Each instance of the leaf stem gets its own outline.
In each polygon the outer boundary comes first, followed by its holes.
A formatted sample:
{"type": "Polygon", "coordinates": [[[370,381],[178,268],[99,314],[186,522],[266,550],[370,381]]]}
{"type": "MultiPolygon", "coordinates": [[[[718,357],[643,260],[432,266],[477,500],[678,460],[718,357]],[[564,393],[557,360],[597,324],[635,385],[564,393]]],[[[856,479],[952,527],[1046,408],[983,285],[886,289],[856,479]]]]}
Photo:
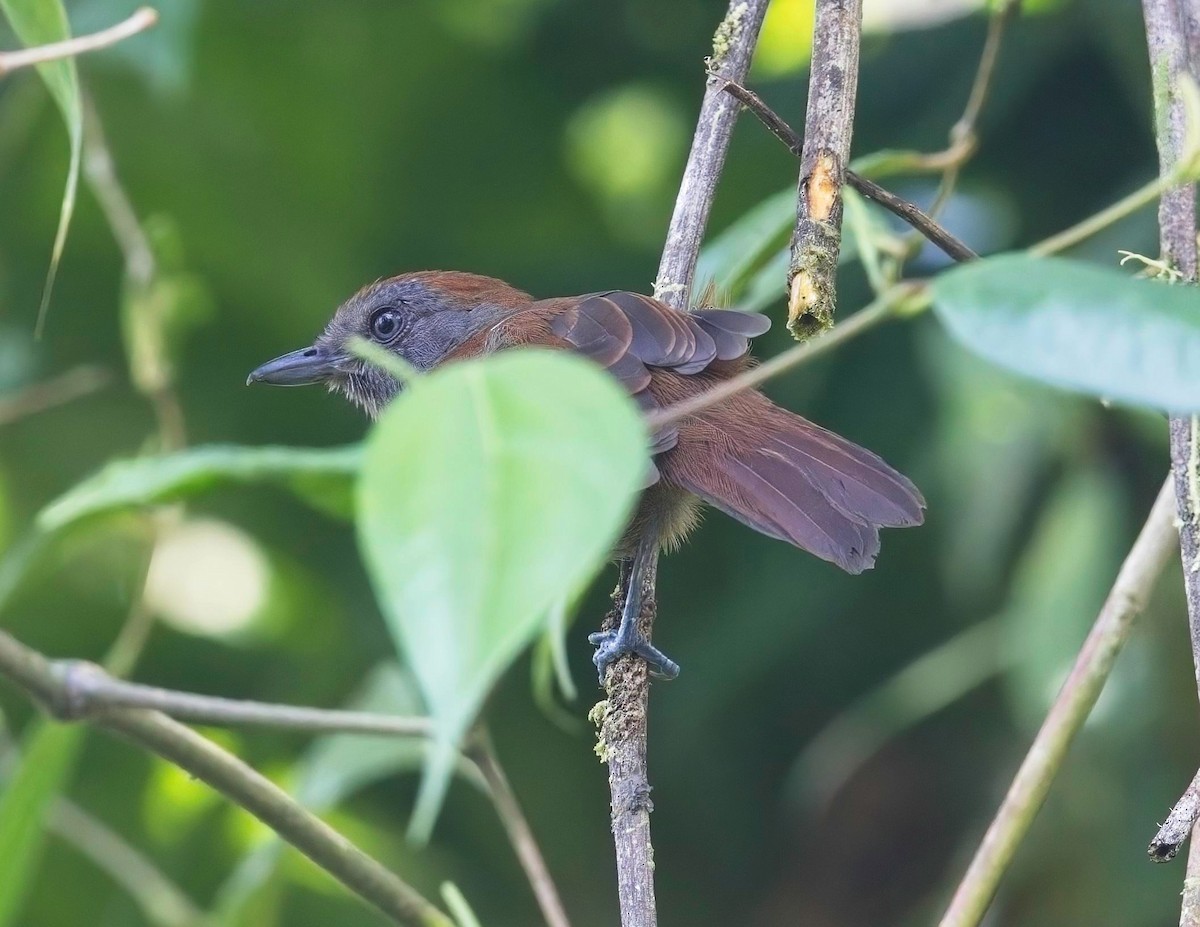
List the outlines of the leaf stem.
{"type": "Polygon", "coordinates": [[[479,769],[489,789],[490,796],[515,852],[529,882],[548,927],[570,927],[570,923],[551,875],[532,830],[527,821],[497,755],[490,736],[485,730],[479,729],[467,753],[479,769]]]}
{"type": "Polygon", "coordinates": [[[0,78],[20,68],[46,63],[110,47],[151,27],[158,21],[158,13],[150,7],[141,7],[122,22],[94,34],[69,39],[62,41],[9,52],[0,52],[0,78]]]}
{"type": "Polygon", "coordinates": [[[1158,199],[1164,190],[1171,185],[1171,178],[1158,177],[1147,183],[1115,203],[1072,226],[1030,247],[1027,252],[1039,256],[1046,256],[1060,252],[1076,245],[1158,199]]]}
{"type": "Polygon", "coordinates": [[[432,724],[428,718],[398,716],[371,712],[313,708],[203,695],[128,682],[115,678],[93,663],[77,660],[61,660],[49,664],[61,681],[64,706],[60,711],[72,719],[101,716],[115,708],[154,710],[178,719],[213,725],[246,725],[298,730],[314,733],[350,733],[418,737],[428,737],[432,732],[432,724]]]}

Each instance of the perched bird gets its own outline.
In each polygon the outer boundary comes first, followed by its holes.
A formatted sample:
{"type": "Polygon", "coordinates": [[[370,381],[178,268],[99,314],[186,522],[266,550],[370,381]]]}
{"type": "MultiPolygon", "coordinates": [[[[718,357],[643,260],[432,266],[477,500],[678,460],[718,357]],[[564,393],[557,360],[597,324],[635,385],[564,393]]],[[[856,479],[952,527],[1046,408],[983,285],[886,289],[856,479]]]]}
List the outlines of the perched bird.
{"type": "MultiPolygon", "coordinates": [[[[358,358],[347,346],[353,336],[367,337],[421,370],[514,347],[535,346],[574,351],[607,369],[646,411],[669,407],[736,375],[750,364],[747,339],[764,333],[771,323],[765,316],[720,308],[681,312],[644,295],[620,291],[538,300],[497,279],[459,272],[426,271],[404,274],[366,286],[342,305],[312,346],[279,357],[253,370],[247,381],[289,386],[324,382],[375,417],[400,389],[400,384],[384,371],[358,358]]],[[[921,524],[924,502],[916,486],[874,454],[772,403],[758,391],[746,390],[652,435],[653,468],[633,519],[613,554],[629,566],[629,590],[618,629],[589,637],[598,646],[594,658],[602,682],[608,665],[625,653],[639,654],[658,675],[673,677],[679,668],[638,632],[643,574],[662,548],[676,545],[694,528],[701,503],[710,504],[761,533],[788,542],[855,574],[872,566],[880,545],[878,528],[921,524]]]]}

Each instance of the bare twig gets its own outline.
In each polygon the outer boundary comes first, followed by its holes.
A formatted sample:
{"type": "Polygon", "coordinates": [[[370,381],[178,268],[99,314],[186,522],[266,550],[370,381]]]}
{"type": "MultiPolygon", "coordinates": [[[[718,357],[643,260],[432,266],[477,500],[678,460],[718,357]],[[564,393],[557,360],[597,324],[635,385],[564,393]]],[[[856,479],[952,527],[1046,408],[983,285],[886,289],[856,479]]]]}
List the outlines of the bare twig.
{"type": "Polygon", "coordinates": [[[655,297],[678,309],[687,308],[690,289],[701,244],[735,122],[741,108],[723,92],[722,80],[744,83],[769,0],[731,0],[728,11],[714,35],[713,53],[707,62],[709,76],[693,140],[675,204],[654,286],[655,297]]]}
{"type": "MultiPolygon", "coordinates": [[[[91,98],[84,96],[83,172],[102,210],[125,260],[126,286],[142,293],[148,292],[153,285],[159,269],[152,247],[138,218],[132,203],[119,180],[98,113],[91,98]]],[[[142,311],[157,313],[152,317],[134,320],[145,334],[137,342],[145,348],[141,351],[133,350],[128,360],[132,382],[150,402],[155,414],[163,450],[178,450],[186,444],[186,430],[182,408],[174,388],[174,371],[164,337],[164,321],[161,317],[160,300],[141,300],[142,311]]]]}
{"type": "Polygon", "coordinates": [[[479,731],[468,753],[476,764],[489,788],[493,803],[534,893],[548,927],[570,927],[570,923],[551,875],[542,855],[540,848],[500,763],[489,735],[484,731],[479,731]]]}
{"type": "Polygon", "coordinates": [[[914,204],[904,200],[877,184],[851,170],[846,170],[846,183],[864,196],[882,206],[912,226],[918,232],[953,259],[961,262],[976,259],[980,256],[972,249],[950,233],[930,216],[914,204]]]}
{"type": "Polygon", "coordinates": [[[1184,793],[1177,802],[1149,845],[1148,852],[1153,862],[1167,862],[1177,855],[1179,849],[1188,838],[1196,821],[1200,816],[1200,771],[1198,771],[1184,793]]]}
{"type": "MultiPolygon", "coordinates": [[[[721,80],[744,82],[769,0],[731,0],[727,13],[715,32],[707,86],[656,277],[655,296],[677,309],[686,309],[699,250],[732,132],[741,107],[722,90],[721,80]]],[[[655,927],[657,921],[654,887],[654,861],[649,822],[646,721],[649,687],[645,663],[641,660],[625,658],[613,665],[606,676],[608,715],[604,725],[618,885],[622,927],[655,927]]],[[[647,595],[639,625],[649,640],[656,612],[653,593],[656,567],[645,570],[647,595]]]]}
{"type": "Polygon", "coordinates": [[[21,419],[73,401],[105,387],[111,380],[110,374],[102,368],[91,366],[79,366],[48,380],[23,388],[14,395],[0,397],[0,428],[21,419]]]}
{"type": "MultiPolygon", "coordinates": [[[[112,709],[92,719],[92,723],[166,759],[205,782],[262,821],[356,894],[389,916],[396,923],[418,927],[455,927],[450,919],[408,885],[291,798],[284,791],[236,757],[195,732],[158,712],[139,709],[112,709]]],[[[70,692],[62,674],[41,654],[27,647],[6,633],[0,631],[0,673],[56,715],[70,717],[70,692]]]]}
{"type": "Polygon", "coordinates": [[[803,340],[832,326],[836,302],[836,277],[841,238],[842,187],[849,158],[857,90],[862,8],[861,0],[817,0],[808,96],[798,189],[797,216],[788,273],[788,325],[796,339],[803,340]]]}
{"type": "MultiPolygon", "coordinates": [[[[964,261],[978,258],[976,253],[914,204],[899,197],[872,181],[847,168],[845,172],[845,182],[862,195],[875,202],[906,222],[955,260],[964,261]]],[[[723,89],[742,103],[796,156],[801,156],[802,140],[795,130],[762,100],[756,93],[741,85],[727,80],[723,89]]]]}
{"type": "Polygon", "coordinates": [[[203,695],[126,682],[115,678],[94,664],[77,660],[62,660],[50,664],[62,682],[64,699],[59,712],[73,720],[103,715],[115,708],[154,710],[178,719],[213,725],[246,725],[301,730],[312,733],[350,733],[425,737],[433,728],[428,718],[399,716],[370,712],[311,708],[203,695]]]}
{"type": "Polygon", "coordinates": [[[950,130],[950,145],[943,153],[945,160],[942,179],[929,211],[931,215],[937,216],[948,201],[956,185],[961,169],[977,148],[977,124],[991,86],[1001,43],[1006,28],[1019,11],[1022,0],[1004,0],[993,12],[989,21],[987,34],[966,106],[963,113],[950,130]]]}
{"type": "MultiPolygon", "coordinates": [[[[1199,41],[1193,4],[1171,0],[1142,0],[1151,67],[1160,178],[1171,178],[1190,156],[1183,94],[1185,81],[1195,81],[1200,65],[1191,52],[1199,41]]],[[[1169,422],[1170,447],[1175,496],[1179,517],[1179,536],[1196,682],[1200,688],[1200,427],[1197,416],[1172,416],[1169,422]]],[[[1196,185],[1190,182],[1171,186],[1162,193],[1158,211],[1161,257],[1167,266],[1180,273],[1187,284],[1196,284],[1198,266],[1196,204],[1196,185]]],[[[1195,778],[1150,846],[1152,860],[1169,860],[1193,829],[1200,815],[1195,778]]],[[[1180,924],[1193,924],[1200,921],[1200,903],[1194,883],[1190,890],[1186,878],[1180,924]]],[[[1188,864],[1188,877],[1194,882],[1200,858],[1193,845],[1188,864]]]]}
{"type": "Polygon", "coordinates": [[[1161,487],[1151,511],[1121,569],[1067,679],[1043,723],[940,922],[940,927],[975,927],[982,921],[1000,880],[1042,804],[1070,746],[1097,701],[1110,672],[1175,545],[1173,494],[1169,478],[1161,487]]]}
{"type": "Polygon", "coordinates": [[[0,78],[17,69],[75,56],[84,53],[110,47],[154,25],[158,18],[157,11],[148,7],[142,7],[125,20],[109,28],[87,36],[78,37],[55,43],[7,52],[0,52],[0,78]]]}

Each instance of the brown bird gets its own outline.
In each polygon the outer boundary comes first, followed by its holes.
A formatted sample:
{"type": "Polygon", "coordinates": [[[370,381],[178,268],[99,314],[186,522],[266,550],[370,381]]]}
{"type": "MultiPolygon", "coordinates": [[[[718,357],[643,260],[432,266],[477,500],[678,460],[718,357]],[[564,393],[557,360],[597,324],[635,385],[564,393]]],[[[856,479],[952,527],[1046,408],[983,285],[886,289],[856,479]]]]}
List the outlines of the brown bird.
{"type": "MultiPolygon", "coordinates": [[[[343,304],[312,346],[271,360],[251,373],[247,381],[280,385],[327,384],[375,417],[402,387],[393,377],[357,357],[347,347],[352,335],[370,339],[424,372],[450,362],[515,347],[536,346],[575,351],[608,369],[646,411],[664,408],[706,390],[749,367],[748,340],[770,328],[766,316],[723,309],[681,312],[644,295],[619,290],[541,301],[499,280],[467,273],[426,271],[401,275],[366,286],[343,304]]],[[[764,534],[790,543],[855,574],[871,567],[880,547],[879,528],[921,524],[924,502],[915,486],[876,455],[776,405],[756,390],[746,390],[652,435],[653,467],[635,515],[613,554],[629,571],[629,591],[618,630],[590,635],[597,648],[594,659],[602,681],[608,666],[622,654],[637,653],[661,676],[674,677],[679,667],[638,633],[643,574],[662,548],[677,545],[695,525],[702,501],[764,534]]]]}

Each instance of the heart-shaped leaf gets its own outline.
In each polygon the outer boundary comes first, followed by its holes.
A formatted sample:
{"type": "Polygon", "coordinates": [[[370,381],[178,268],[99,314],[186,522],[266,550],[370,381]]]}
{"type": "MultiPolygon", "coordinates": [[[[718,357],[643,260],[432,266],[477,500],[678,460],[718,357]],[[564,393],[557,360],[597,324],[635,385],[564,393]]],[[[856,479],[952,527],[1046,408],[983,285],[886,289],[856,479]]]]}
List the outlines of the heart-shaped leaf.
{"type": "Polygon", "coordinates": [[[1124,403],[1183,413],[1200,410],[1200,289],[1134,279],[1120,272],[1069,260],[1017,255],[1005,255],[965,264],[935,278],[932,287],[935,310],[950,332],[972,351],[996,363],[1049,384],[1124,403]]]}
{"type": "Polygon", "coordinates": [[[413,835],[427,836],[444,793],[457,744],[470,727],[492,685],[542,629],[551,606],[587,583],[604,561],[628,517],[647,470],[646,433],[634,404],[612,378],[582,358],[551,352],[523,351],[457,364],[415,381],[386,411],[367,440],[358,496],[358,529],[365,560],[388,624],[418,683],[437,731],[413,823],[413,835]]]}

